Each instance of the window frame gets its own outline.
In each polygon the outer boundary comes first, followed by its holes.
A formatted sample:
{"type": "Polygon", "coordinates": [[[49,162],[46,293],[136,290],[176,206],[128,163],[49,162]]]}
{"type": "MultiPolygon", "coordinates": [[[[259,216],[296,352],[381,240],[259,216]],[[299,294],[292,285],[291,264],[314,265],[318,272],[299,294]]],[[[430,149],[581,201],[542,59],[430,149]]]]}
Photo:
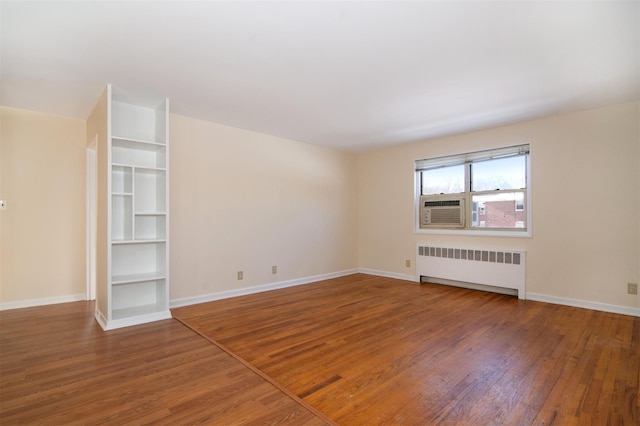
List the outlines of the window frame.
{"type": "MultiPolygon", "coordinates": [[[[464,235],[513,237],[531,237],[533,225],[531,196],[532,192],[532,173],[531,169],[532,147],[532,142],[525,142],[517,145],[508,146],[447,156],[422,159],[414,161],[414,233],[419,234],[464,235]],[[444,194],[465,199],[465,226],[461,228],[438,228],[426,229],[420,227],[420,201],[422,194],[422,171],[419,165],[429,161],[454,161],[454,159],[464,159],[465,169],[465,191],[460,193],[444,194]],[[492,154],[499,153],[504,150],[509,150],[519,147],[526,147],[527,153],[518,155],[525,155],[525,179],[526,189],[507,189],[500,191],[471,191],[470,177],[471,165],[474,161],[484,161],[490,158],[492,154]],[[524,211],[527,228],[484,228],[477,226],[473,227],[473,195],[498,193],[519,192],[524,193],[524,211]]],[[[477,222],[480,223],[479,216],[477,222]]]]}

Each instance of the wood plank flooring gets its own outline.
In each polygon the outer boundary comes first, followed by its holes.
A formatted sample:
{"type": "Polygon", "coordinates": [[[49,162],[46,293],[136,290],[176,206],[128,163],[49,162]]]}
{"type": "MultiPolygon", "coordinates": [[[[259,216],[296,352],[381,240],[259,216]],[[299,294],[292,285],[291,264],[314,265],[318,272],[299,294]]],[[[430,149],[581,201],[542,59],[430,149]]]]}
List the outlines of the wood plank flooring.
{"type": "Polygon", "coordinates": [[[106,332],[102,331],[93,318],[94,308],[89,301],[0,312],[0,425],[25,424],[68,425],[93,424],[130,425],[193,424],[235,425],[246,424],[317,425],[330,424],[324,416],[315,413],[230,355],[173,319],[106,332]]]}
{"type": "Polygon", "coordinates": [[[355,274],[351,276],[269,292],[186,307],[173,310],[176,318],[237,354],[341,425],[379,424],[424,425],[437,424],[528,425],[532,424],[639,425],[640,318],[529,301],[497,294],[355,274]]]}
{"type": "Polygon", "coordinates": [[[442,286],[424,285],[360,274],[281,290],[175,309],[174,315],[210,340],[204,339],[174,319],[103,333],[93,318],[93,303],[81,302],[0,312],[0,424],[173,424],[268,424],[315,425],[336,423],[344,425],[528,424],[640,425],[638,401],[640,366],[640,318],[519,300],[512,297],[442,286]],[[323,413],[305,407],[292,393],[323,413]]]}

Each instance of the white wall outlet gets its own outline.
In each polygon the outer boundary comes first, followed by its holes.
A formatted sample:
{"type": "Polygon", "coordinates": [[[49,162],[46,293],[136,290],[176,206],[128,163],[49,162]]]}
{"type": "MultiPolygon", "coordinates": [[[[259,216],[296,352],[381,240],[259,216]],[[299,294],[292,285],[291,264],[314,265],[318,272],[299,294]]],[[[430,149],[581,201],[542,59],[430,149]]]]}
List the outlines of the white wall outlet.
{"type": "Polygon", "coordinates": [[[405,266],[407,267],[411,267],[411,260],[407,259],[406,261],[405,259],[405,266]]]}
{"type": "Polygon", "coordinates": [[[636,295],[638,294],[638,283],[628,283],[627,293],[629,294],[636,295]]]}
{"type": "Polygon", "coordinates": [[[272,267],[272,274],[277,274],[277,266],[275,265],[273,266],[272,267]]]}
{"type": "Polygon", "coordinates": [[[238,271],[237,274],[237,280],[243,280],[243,271],[238,271]]]}

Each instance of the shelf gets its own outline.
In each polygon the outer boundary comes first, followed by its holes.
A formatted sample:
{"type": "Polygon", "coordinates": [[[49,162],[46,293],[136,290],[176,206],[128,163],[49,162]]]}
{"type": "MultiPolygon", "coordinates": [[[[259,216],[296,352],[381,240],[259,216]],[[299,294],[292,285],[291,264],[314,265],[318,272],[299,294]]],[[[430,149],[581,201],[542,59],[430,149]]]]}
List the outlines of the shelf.
{"type": "Polygon", "coordinates": [[[134,238],[136,240],[162,240],[166,238],[167,226],[166,214],[136,214],[134,220],[135,225],[134,238]]]}
{"type": "Polygon", "coordinates": [[[132,214],[133,206],[133,201],[132,194],[112,194],[111,203],[112,209],[111,236],[112,240],[129,240],[133,238],[133,218],[132,214]]]}
{"type": "Polygon", "coordinates": [[[119,164],[114,164],[111,166],[116,167],[124,167],[133,169],[134,168],[137,170],[146,170],[160,172],[166,172],[167,169],[164,167],[152,167],[136,166],[132,164],[127,164],[117,163],[119,164]]]}
{"type": "Polygon", "coordinates": [[[160,171],[144,168],[136,168],[134,175],[134,193],[136,209],[137,213],[147,213],[166,212],[166,196],[167,176],[166,171],[160,171]]]}
{"type": "Polygon", "coordinates": [[[99,279],[96,304],[101,316],[99,321],[104,329],[119,328],[172,317],[169,308],[168,204],[169,176],[169,135],[168,131],[169,109],[169,100],[148,98],[126,92],[108,85],[106,104],[107,146],[108,154],[97,158],[107,175],[107,181],[104,185],[107,192],[107,233],[97,241],[107,240],[107,246],[102,250],[98,250],[98,264],[106,266],[99,279]]]}
{"type": "Polygon", "coordinates": [[[112,278],[112,285],[116,285],[136,283],[152,281],[158,280],[166,278],[166,274],[158,272],[154,272],[150,273],[134,274],[114,276],[112,278]]]}
{"type": "Polygon", "coordinates": [[[111,271],[112,277],[137,275],[144,274],[154,274],[164,275],[167,268],[168,261],[167,256],[167,245],[166,240],[137,240],[133,241],[129,238],[116,242],[111,245],[111,271]]]}
{"type": "Polygon", "coordinates": [[[113,164],[111,170],[112,189],[112,193],[132,193],[132,188],[133,170],[131,166],[121,165],[117,165],[113,164]]]}
{"type": "Polygon", "coordinates": [[[138,139],[122,137],[113,135],[112,138],[112,144],[120,147],[132,149],[146,149],[150,150],[163,149],[167,146],[164,142],[160,142],[149,140],[138,139]]]}
{"type": "Polygon", "coordinates": [[[146,141],[153,141],[156,143],[164,143],[167,138],[167,128],[166,123],[168,119],[166,108],[166,101],[154,107],[150,107],[127,103],[120,100],[113,99],[111,107],[112,113],[112,134],[117,135],[125,140],[146,141]]]}
{"type": "Polygon", "coordinates": [[[112,145],[111,149],[112,155],[112,164],[119,167],[134,167],[147,168],[153,170],[166,170],[167,160],[167,145],[148,142],[136,141],[129,139],[112,139],[112,145]]]}
{"type": "Polygon", "coordinates": [[[136,173],[137,172],[155,172],[162,173],[166,172],[167,169],[163,167],[149,167],[135,166],[136,173]]]}
{"type": "Polygon", "coordinates": [[[162,243],[166,243],[166,239],[150,238],[139,238],[135,239],[112,239],[112,245],[124,245],[143,244],[162,243]]]}
{"type": "MultiPolygon", "coordinates": [[[[145,313],[149,313],[166,310],[168,306],[166,282],[165,278],[154,278],[144,280],[121,282],[112,286],[113,319],[122,318],[132,315],[136,316],[145,313]],[[120,312],[122,316],[115,315],[116,311],[120,312]],[[125,311],[130,314],[124,315],[125,311]]],[[[121,277],[125,279],[134,277],[121,277]]]]}
{"type": "Polygon", "coordinates": [[[155,313],[164,311],[166,308],[159,304],[149,304],[147,305],[143,305],[132,307],[120,309],[114,309],[112,313],[113,319],[116,320],[134,317],[155,313]]]}

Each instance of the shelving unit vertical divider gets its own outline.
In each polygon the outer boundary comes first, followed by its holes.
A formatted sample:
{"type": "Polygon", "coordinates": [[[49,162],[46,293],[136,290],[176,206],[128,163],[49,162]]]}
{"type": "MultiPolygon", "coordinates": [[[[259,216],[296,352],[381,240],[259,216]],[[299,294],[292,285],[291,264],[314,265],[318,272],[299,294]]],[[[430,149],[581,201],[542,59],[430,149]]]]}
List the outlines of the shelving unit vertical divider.
{"type": "Polygon", "coordinates": [[[107,168],[107,196],[106,231],[103,240],[107,247],[102,252],[105,256],[105,277],[97,281],[107,287],[97,292],[96,318],[103,329],[108,330],[170,318],[169,301],[169,140],[169,99],[141,98],[108,85],[106,91],[106,134],[107,146],[101,163],[107,168]]]}

